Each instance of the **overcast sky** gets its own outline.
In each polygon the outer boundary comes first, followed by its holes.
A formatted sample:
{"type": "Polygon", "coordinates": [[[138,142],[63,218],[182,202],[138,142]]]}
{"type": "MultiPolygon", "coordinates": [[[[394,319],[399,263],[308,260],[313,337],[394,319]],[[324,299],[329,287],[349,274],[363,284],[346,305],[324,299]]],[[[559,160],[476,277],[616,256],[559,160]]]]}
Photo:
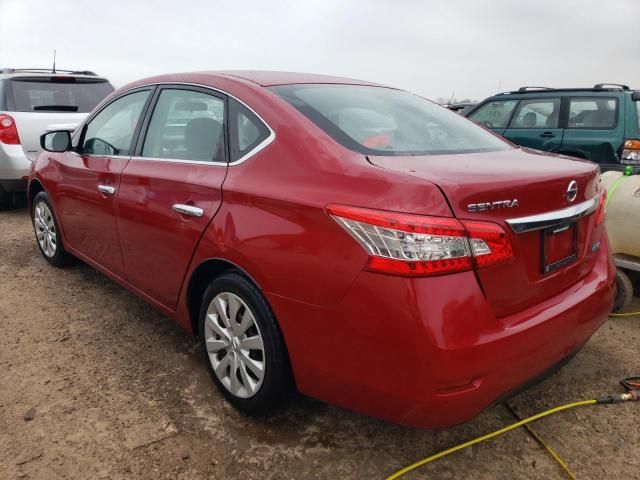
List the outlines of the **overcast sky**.
{"type": "Polygon", "coordinates": [[[50,67],[54,47],[58,52],[58,68],[93,70],[108,77],[117,87],[137,78],[169,72],[226,69],[286,70],[330,74],[366,79],[407,89],[433,99],[452,96],[481,99],[500,90],[513,89],[523,85],[566,86],[591,86],[598,82],[615,82],[640,87],[640,37],[639,32],[640,0],[445,0],[299,0],[152,0],[0,0],[0,67],[50,67]]]}

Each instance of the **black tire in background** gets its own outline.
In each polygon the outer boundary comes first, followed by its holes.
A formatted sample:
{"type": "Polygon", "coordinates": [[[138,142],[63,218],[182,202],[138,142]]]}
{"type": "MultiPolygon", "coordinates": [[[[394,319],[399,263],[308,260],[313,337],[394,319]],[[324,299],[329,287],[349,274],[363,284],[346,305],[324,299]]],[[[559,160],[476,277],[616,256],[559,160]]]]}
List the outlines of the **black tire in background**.
{"type": "Polygon", "coordinates": [[[36,242],[40,251],[47,262],[56,267],[63,267],[73,263],[74,257],[65,250],[63,241],[58,222],[55,216],[51,202],[47,193],[43,191],[37,194],[33,201],[31,214],[32,222],[36,236],[36,242]],[[46,220],[50,220],[55,229],[56,239],[55,253],[51,255],[46,254],[42,247],[38,238],[38,232],[39,228],[36,221],[36,210],[40,204],[45,204],[51,216],[46,220]]]}
{"type": "Polygon", "coordinates": [[[293,391],[293,380],[287,350],[277,322],[271,310],[261,292],[248,280],[240,273],[235,271],[231,273],[226,273],[213,280],[205,292],[200,309],[199,325],[200,341],[209,372],[219,390],[230,404],[243,413],[248,415],[261,416],[267,415],[285,404],[293,391]],[[228,388],[223,385],[214,370],[207,347],[207,341],[205,331],[205,321],[209,307],[218,294],[232,294],[240,298],[251,311],[259,330],[258,334],[262,337],[265,361],[264,375],[261,386],[257,392],[248,398],[242,398],[233,394],[228,388]]]}
{"type": "Polygon", "coordinates": [[[12,195],[4,190],[1,186],[0,189],[0,211],[10,210],[13,206],[12,195]]]}
{"type": "Polygon", "coordinates": [[[615,313],[624,310],[631,302],[633,295],[633,286],[631,281],[625,272],[621,269],[617,267],[615,276],[616,284],[616,292],[612,311],[615,313]]]}

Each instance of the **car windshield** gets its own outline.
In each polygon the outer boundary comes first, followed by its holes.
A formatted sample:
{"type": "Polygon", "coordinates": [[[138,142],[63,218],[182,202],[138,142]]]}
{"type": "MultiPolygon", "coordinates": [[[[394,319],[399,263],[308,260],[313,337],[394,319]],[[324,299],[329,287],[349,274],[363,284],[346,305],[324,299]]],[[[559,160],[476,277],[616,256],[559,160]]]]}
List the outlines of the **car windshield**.
{"type": "Polygon", "coordinates": [[[365,154],[390,156],[399,155],[453,154],[507,150],[514,147],[459,115],[423,98],[404,91],[381,87],[354,85],[327,85],[293,84],[269,88],[305,115],[343,146],[365,154]]]}
{"type": "Polygon", "coordinates": [[[90,112],[104,98],[113,91],[113,87],[105,80],[83,79],[78,79],[74,77],[54,77],[48,78],[36,77],[38,78],[12,79],[10,89],[15,111],[20,112],[90,112]]]}

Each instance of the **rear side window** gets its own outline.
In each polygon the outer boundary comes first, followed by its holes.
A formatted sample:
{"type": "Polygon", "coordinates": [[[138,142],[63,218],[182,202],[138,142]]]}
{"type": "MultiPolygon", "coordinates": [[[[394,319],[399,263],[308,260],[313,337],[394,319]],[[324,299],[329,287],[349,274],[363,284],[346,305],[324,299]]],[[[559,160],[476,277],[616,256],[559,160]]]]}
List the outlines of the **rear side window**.
{"type": "Polygon", "coordinates": [[[100,81],[61,77],[12,79],[10,83],[11,98],[13,102],[13,110],[19,112],[79,112],[86,113],[92,111],[97,105],[102,100],[113,91],[113,87],[105,80],[100,81]]]}
{"type": "Polygon", "coordinates": [[[270,129],[250,110],[242,104],[231,97],[229,100],[230,117],[230,139],[231,161],[237,161],[250,154],[255,149],[268,139],[271,134],[270,129]]]}
{"type": "Polygon", "coordinates": [[[482,106],[469,117],[475,122],[490,128],[506,128],[514,109],[518,103],[517,100],[506,100],[502,101],[492,101],[482,106]]]}
{"type": "Polygon", "coordinates": [[[511,123],[510,128],[538,128],[542,129],[549,128],[557,128],[559,119],[560,107],[561,99],[532,99],[530,100],[522,100],[511,123]]]}
{"type": "Polygon", "coordinates": [[[151,118],[142,150],[142,157],[208,162],[225,162],[224,131],[224,119],[225,111],[224,100],[215,96],[197,91],[180,89],[170,89],[166,88],[161,91],[151,118]]]}
{"type": "Polygon", "coordinates": [[[569,101],[569,115],[568,128],[585,129],[607,129],[614,128],[616,124],[617,112],[617,100],[614,98],[571,98],[569,101]]]}
{"type": "Polygon", "coordinates": [[[390,88],[356,85],[306,84],[269,87],[277,94],[306,116],[336,141],[345,147],[361,153],[381,156],[446,154],[496,151],[512,149],[509,144],[457,114],[416,95],[390,88]]]}
{"type": "Polygon", "coordinates": [[[637,118],[637,128],[639,132],[640,130],[640,101],[635,101],[636,114],[637,118]]]}

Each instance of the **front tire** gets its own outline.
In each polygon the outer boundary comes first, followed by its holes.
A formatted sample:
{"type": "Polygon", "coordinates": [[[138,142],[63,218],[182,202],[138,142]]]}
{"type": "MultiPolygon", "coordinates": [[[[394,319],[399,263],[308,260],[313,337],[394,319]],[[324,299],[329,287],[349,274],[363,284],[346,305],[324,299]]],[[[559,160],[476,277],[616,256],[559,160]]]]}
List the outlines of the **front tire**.
{"type": "Polygon", "coordinates": [[[65,250],[64,245],[57,220],[53,211],[49,197],[47,193],[43,191],[38,193],[33,200],[32,213],[32,221],[35,231],[37,244],[45,260],[52,265],[58,267],[63,267],[72,263],[73,257],[65,250]]]}
{"type": "Polygon", "coordinates": [[[291,372],[286,347],[275,318],[260,291],[242,275],[235,273],[226,273],[215,279],[205,291],[200,312],[200,340],[209,371],[217,387],[229,403],[245,414],[258,416],[267,415],[285,403],[292,389],[291,372]]]}

